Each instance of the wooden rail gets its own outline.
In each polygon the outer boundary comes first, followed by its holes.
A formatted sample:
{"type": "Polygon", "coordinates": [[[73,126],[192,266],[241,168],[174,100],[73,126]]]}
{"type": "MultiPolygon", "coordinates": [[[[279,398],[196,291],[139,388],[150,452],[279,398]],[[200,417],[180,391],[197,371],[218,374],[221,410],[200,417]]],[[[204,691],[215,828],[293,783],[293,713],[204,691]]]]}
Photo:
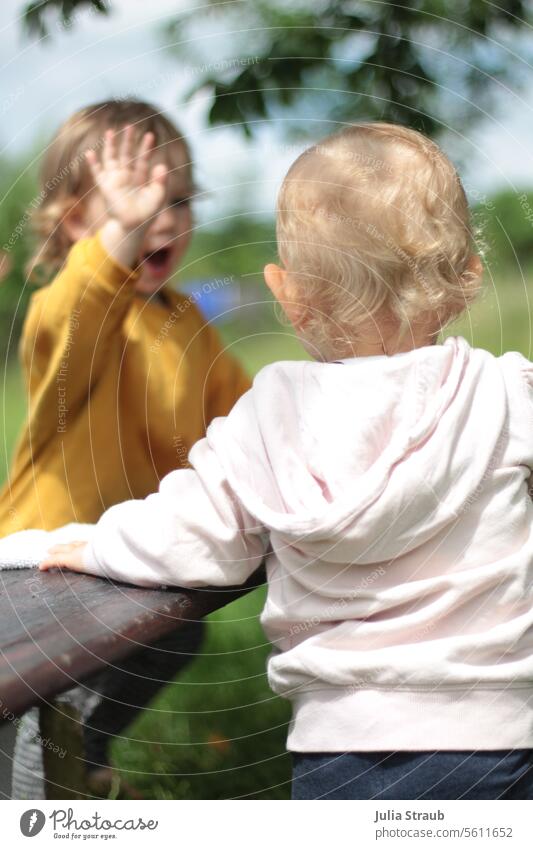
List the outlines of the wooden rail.
{"type": "Polygon", "coordinates": [[[189,590],[175,589],[146,589],[67,571],[39,572],[35,570],[0,570],[0,722],[21,714],[31,706],[51,699],[109,663],[133,653],[138,647],[138,643],[147,644],[180,627],[188,621],[200,619],[254,589],[266,580],[263,566],[243,585],[239,587],[189,590]]]}

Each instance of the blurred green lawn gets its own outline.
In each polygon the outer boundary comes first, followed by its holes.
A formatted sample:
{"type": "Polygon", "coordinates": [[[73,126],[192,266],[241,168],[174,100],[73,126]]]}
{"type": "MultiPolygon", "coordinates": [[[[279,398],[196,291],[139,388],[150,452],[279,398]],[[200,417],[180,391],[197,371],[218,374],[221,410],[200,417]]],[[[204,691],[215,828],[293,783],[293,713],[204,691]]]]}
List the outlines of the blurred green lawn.
{"type": "MultiPolygon", "coordinates": [[[[265,597],[261,589],[209,617],[208,636],[202,653],[177,680],[166,688],[129,730],[130,736],[113,742],[113,754],[125,777],[138,787],[146,798],[163,799],[290,798],[290,759],[284,749],[289,713],[288,704],[272,695],[267,683],[265,669],[269,648],[257,620],[265,597]]],[[[484,347],[498,355],[507,350],[518,350],[531,358],[531,314],[530,299],[533,295],[520,281],[506,281],[496,293],[489,281],[486,295],[467,316],[444,334],[461,334],[477,347],[484,347]]],[[[298,359],[306,357],[299,344],[284,328],[274,326],[254,333],[250,328],[226,327],[221,333],[252,375],[269,362],[281,359],[298,359]]],[[[5,370],[3,383],[2,434],[2,462],[5,470],[24,411],[24,396],[17,367],[14,363],[5,370]]]]}

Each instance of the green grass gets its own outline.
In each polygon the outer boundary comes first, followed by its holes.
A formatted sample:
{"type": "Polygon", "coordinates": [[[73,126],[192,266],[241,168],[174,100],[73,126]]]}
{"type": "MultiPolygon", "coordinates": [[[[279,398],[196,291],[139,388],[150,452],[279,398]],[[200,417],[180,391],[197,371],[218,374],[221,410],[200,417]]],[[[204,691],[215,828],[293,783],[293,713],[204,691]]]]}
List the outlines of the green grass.
{"type": "Polygon", "coordinates": [[[26,410],[26,400],[22,377],[16,363],[12,362],[2,370],[0,395],[2,403],[0,409],[0,481],[5,479],[18,433],[23,422],[26,410]]]}
{"type": "Polygon", "coordinates": [[[515,279],[494,287],[488,280],[484,294],[472,308],[453,325],[448,328],[445,335],[463,335],[473,347],[483,348],[498,356],[507,351],[518,351],[530,359],[533,357],[533,327],[532,318],[533,296],[533,285],[529,282],[526,286],[522,281],[515,279]]]}
{"type": "Polygon", "coordinates": [[[267,364],[281,360],[294,360],[309,359],[307,354],[293,334],[281,328],[275,328],[271,330],[262,330],[249,335],[243,333],[235,338],[231,336],[231,330],[223,329],[222,335],[231,352],[242,362],[250,375],[254,375],[267,364]]]}
{"type": "MultiPolygon", "coordinates": [[[[284,748],[290,711],[286,702],[273,696],[267,684],[265,669],[269,649],[257,619],[265,598],[263,588],[209,617],[207,639],[202,652],[172,684],[165,688],[129,729],[129,736],[115,741],[112,748],[114,759],[126,778],[148,798],[163,799],[290,798],[290,760],[284,748]]],[[[498,298],[490,293],[445,335],[458,332],[476,346],[486,348],[496,354],[512,349],[531,357],[531,311],[527,291],[518,283],[511,281],[501,287],[498,298]]],[[[267,363],[280,359],[298,359],[305,356],[297,341],[282,328],[265,326],[261,331],[226,326],[223,332],[226,341],[252,374],[267,363]]],[[[2,462],[11,451],[17,430],[24,414],[24,397],[17,367],[13,365],[6,370],[3,415],[2,462]]]]}
{"type": "Polygon", "coordinates": [[[290,757],[285,750],[290,705],[273,695],[268,686],[265,671],[270,648],[258,623],[258,617],[263,605],[265,592],[263,588],[208,617],[208,637],[201,654],[151,705],[131,728],[132,739],[115,741],[112,752],[126,779],[139,788],[146,798],[162,799],[185,798],[200,799],[251,798],[257,799],[290,798],[290,757]]]}

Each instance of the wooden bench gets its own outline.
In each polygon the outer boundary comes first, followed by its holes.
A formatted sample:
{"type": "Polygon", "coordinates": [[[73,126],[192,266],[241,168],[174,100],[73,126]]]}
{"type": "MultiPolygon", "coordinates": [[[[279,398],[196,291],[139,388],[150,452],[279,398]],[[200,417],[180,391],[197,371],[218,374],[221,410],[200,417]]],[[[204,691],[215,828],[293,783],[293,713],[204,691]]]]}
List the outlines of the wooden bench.
{"type": "Polygon", "coordinates": [[[41,738],[59,741],[64,752],[62,759],[50,748],[43,747],[46,799],[79,799],[88,797],[85,781],[81,725],[74,709],[55,700],[56,696],[74,686],[106,665],[135,652],[138,643],[147,644],[193,620],[198,620],[265,583],[265,572],[262,566],[243,586],[189,590],[175,589],[145,589],[66,571],[40,572],[32,569],[0,571],[0,722],[12,721],[34,705],[41,706],[41,738]]]}

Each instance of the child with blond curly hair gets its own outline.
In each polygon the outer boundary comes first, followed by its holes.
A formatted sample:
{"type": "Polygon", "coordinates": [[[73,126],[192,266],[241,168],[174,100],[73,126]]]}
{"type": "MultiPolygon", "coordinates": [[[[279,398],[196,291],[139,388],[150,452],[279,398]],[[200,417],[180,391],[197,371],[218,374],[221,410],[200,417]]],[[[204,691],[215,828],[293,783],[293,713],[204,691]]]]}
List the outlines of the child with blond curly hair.
{"type": "Polygon", "coordinates": [[[389,124],[352,125],[305,152],[289,170],[277,205],[280,264],[265,267],[265,279],[315,362],[281,362],[265,367],[227,417],[216,419],[190,453],[191,468],[173,471],[162,480],[157,493],[109,508],[82,542],[52,548],[39,568],[58,566],[142,585],[223,586],[245,581],[267,554],[268,595],[261,622],[274,648],[267,667],[272,690],[292,701],[293,715],[287,743],[294,760],[293,799],[533,799],[533,506],[528,490],[533,467],[533,365],[517,352],[496,357],[456,336],[437,342],[441,329],[472,302],[480,288],[481,262],[476,253],[465,194],[455,169],[439,148],[417,132],[389,124]]]}

